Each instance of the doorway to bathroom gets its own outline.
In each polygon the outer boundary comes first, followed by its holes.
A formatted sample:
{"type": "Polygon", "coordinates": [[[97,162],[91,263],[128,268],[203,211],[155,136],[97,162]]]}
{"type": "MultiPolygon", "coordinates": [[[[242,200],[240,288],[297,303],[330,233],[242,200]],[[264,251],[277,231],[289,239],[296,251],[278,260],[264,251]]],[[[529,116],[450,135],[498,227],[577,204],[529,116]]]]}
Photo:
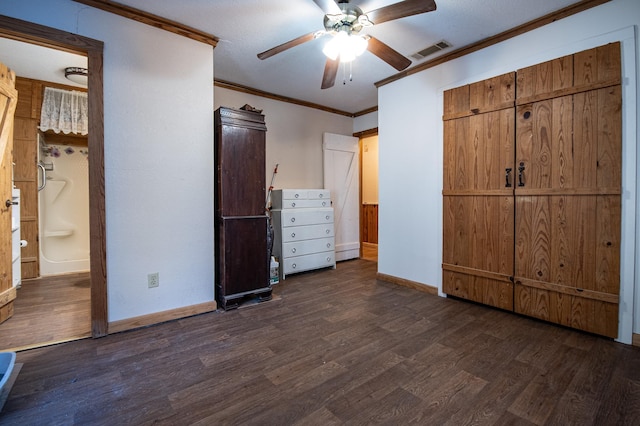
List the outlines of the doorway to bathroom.
{"type": "MultiPolygon", "coordinates": [[[[87,165],[89,177],[88,189],[89,197],[89,258],[90,272],[83,272],[79,274],[64,274],[65,280],[73,282],[74,289],[81,289],[88,293],[88,320],[83,321],[87,335],[97,337],[107,334],[106,259],[105,226],[104,173],[104,146],[102,58],[103,46],[102,42],[79,36],[69,37],[68,33],[51,28],[6,17],[0,15],[0,36],[28,44],[86,56],[88,68],[94,70],[88,77],[88,87],[90,95],[88,99],[89,127],[87,165]]],[[[36,327],[38,331],[51,330],[51,325],[44,322],[44,326],[36,327]]],[[[60,232],[59,239],[63,233],[68,233],[69,229],[58,229],[51,233],[60,232]]],[[[55,279],[56,275],[52,275],[50,279],[38,278],[43,282],[55,279]]],[[[24,329],[23,333],[30,333],[36,330],[24,329]]],[[[62,308],[57,307],[53,309],[60,313],[62,308]]],[[[37,147],[32,158],[36,158],[37,147]]],[[[8,51],[2,50],[3,57],[8,51]]],[[[20,294],[16,300],[19,304],[20,294]]],[[[39,179],[34,175],[34,181],[39,179]]],[[[57,294],[65,294],[61,291],[57,294]]]]}
{"type": "Polygon", "coordinates": [[[90,268],[89,255],[89,215],[88,134],[87,94],[85,90],[72,87],[58,88],[44,82],[42,104],[38,106],[41,111],[39,129],[36,140],[38,156],[37,160],[39,260],[40,277],[56,276],[62,274],[88,272],[90,268]]]}
{"type": "Polygon", "coordinates": [[[87,66],[87,57],[7,39],[0,39],[0,44],[4,59],[17,74],[15,86],[18,93],[18,104],[13,118],[14,122],[12,182],[14,192],[19,190],[19,214],[17,218],[21,244],[15,264],[20,264],[13,272],[16,290],[13,317],[0,326],[3,336],[3,345],[11,344],[11,349],[20,348],[90,336],[90,290],[88,156],[88,99],[86,85],[66,79],[65,66],[71,64],[76,69],[87,66]]]}

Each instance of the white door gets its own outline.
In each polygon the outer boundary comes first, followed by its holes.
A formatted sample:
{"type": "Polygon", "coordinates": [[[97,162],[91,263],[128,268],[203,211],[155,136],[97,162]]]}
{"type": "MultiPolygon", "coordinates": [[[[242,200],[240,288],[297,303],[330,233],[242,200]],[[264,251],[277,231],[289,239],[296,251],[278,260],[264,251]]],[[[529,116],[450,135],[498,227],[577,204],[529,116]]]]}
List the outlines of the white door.
{"type": "Polygon", "coordinates": [[[323,133],[324,188],[330,190],[334,209],[335,242],[336,254],[336,261],[346,260],[359,257],[360,248],[359,193],[359,153],[358,138],[328,133],[323,133]]]}

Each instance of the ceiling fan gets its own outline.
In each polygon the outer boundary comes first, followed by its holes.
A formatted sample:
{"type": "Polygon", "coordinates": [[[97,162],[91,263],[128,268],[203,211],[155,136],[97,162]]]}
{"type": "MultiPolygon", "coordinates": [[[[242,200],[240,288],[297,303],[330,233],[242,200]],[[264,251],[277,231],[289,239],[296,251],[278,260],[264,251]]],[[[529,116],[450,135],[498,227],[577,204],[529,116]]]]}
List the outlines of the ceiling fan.
{"type": "Polygon", "coordinates": [[[332,36],[323,51],[327,57],[321,88],[324,89],[333,87],[340,62],[349,62],[366,49],[399,71],[403,70],[410,65],[411,61],[389,46],[374,37],[360,33],[364,28],[405,17],[432,11],[436,9],[435,0],[405,0],[364,13],[360,8],[349,3],[349,0],[312,0],[324,11],[324,29],[306,34],[258,54],[258,58],[263,60],[296,46],[328,34],[332,36]]]}

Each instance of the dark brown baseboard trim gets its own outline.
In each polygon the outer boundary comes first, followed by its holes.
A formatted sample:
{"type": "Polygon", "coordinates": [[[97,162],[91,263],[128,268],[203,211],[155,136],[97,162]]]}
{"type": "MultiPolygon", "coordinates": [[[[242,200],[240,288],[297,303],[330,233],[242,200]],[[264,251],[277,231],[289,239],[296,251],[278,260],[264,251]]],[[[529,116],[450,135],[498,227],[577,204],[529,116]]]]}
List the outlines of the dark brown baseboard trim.
{"type": "Polygon", "coordinates": [[[436,287],[431,286],[413,281],[396,277],[377,272],[377,279],[387,282],[410,288],[433,295],[437,295],[438,291],[436,287]]]}
{"type": "Polygon", "coordinates": [[[136,317],[112,322],[109,323],[108,330],[109,334],[130,330],[169,321],[214,311],[217,309],[217,303],[214,301],[171,310],[136,317]]]}

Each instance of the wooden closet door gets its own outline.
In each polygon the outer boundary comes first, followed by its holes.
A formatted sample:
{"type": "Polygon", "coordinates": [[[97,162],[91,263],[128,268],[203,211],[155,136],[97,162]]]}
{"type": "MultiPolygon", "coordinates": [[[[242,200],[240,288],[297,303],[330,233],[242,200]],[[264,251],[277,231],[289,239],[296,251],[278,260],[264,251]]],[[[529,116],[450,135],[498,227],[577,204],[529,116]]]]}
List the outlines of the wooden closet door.
{"type": "Polygon", "coordinates": [[[621,119],[620,44],[616,43],[561,58],[518,71],[516,162],[516,202],[515,311],[520,313],[610,337],[618,337],[618,315],[621,194],[621,119]]]}
{"type": "Polygon", "coordinates": [[[514,205],[513,201],[514,139],[514,111],[515,75],[511,73],[502,76],[447,91],[444,95],[444,158],[443,219],[443,291],[448,294],[509,310],[513,310],[513,249],[514,205]]]}
{"type": "Polygon", "coordinates": [[[12,245],[12,149],[13,145],[12,140],[14,122],[14,114],[17,102],[17,93],[15,89],[15,74],[4,64],[0,62],[0,204],[0,317],[0,324],[13,315],[13,302],[16,297],[16,290],[13,286],[12,271],[13,260],[12,245]]]}

